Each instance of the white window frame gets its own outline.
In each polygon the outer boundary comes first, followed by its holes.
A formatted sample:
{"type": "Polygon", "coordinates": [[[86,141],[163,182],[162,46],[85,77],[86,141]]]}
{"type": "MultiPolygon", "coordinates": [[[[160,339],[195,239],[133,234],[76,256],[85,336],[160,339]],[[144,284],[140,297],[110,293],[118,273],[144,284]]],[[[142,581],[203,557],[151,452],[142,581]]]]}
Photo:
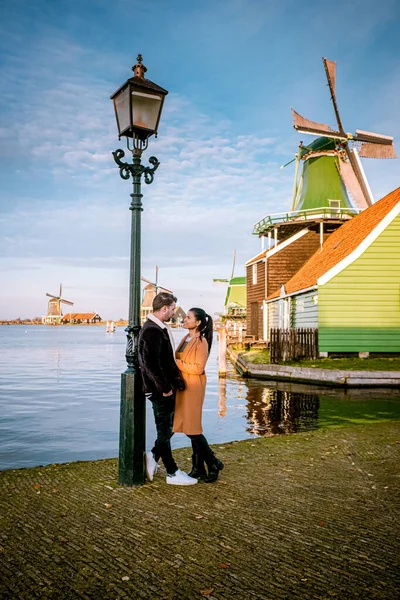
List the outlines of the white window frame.
{"type": "Polygon", "coordinates": [[[252,284],[255,285],[257,284],[257,263],[256,263],[252,265],[252,284]]]}

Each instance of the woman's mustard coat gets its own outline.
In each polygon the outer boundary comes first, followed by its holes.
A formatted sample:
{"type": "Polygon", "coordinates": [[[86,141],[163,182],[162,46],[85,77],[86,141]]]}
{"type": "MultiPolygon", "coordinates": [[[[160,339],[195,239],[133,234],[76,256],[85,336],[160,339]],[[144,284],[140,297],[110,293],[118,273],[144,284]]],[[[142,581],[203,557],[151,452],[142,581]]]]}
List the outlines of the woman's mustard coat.
{"type": "Polygon", "coordinates": [[[194,338],[187,345],[183,352],[180,352],[180,347],[187,336],[182,340],[176,352],[176,363],[181,372],[186,385],[186,389],[182,391],[177,390],[176,395],[176,402],[173,426],[173,432],[182,432],[188,435],[195,435],[203,433],[202,424],[202,409],[205,395],[206,383],[206,376],[204,371],[208,356],[208,344],[204,337],[200,338],[200,334],[196,334],[194,338]]]}

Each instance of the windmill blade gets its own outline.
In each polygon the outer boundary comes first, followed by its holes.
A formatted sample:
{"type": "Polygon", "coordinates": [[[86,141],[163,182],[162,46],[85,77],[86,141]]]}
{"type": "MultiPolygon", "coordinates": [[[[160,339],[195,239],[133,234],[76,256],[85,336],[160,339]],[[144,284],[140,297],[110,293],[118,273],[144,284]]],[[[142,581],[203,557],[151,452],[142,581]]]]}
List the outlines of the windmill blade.
{"type": "Polygon", "coordinates": [[[154,282],[151,282],[151,281],[142,276],[141,279],[143,281],[154,286],[155,287],[158,285],[154,282]]]}
{"type": "Polygon", "coordinates": [[[336,95],[336,62],[323,58],[323,61],[329,85],[334,94],[336,95]]]}
{"type": "Polygon", "coordinates": [[[74,303],[70,301],[62,299],[60,299],[60,302],[65,304],[70,305],[72,306],[74,303]]]}
{"type": "Polygon", "coordinates": [[[163,292],[170,293],[168,294],[173,294],[173,291],[169,289],[164,287],[165,286],[158,286],[158,289],[163,292]]]}
{"type": "Polygon", "coordinates": [[[234,275],[235,266],[236,260],[236,249],[234,250],[233,261],[231,276],[231,279],[233,279],[234,275]]]}
{"type": "Polygon", "coordinates": [[[58,297],[48,293],[46,293],[46,296],[56,299],[60,298],[58,297]]]}
{"type": "Polygon", "coordinates": [[[328,84],[331,94],[331,98],[337,122],[339,131],[343,136],[344,132],[342,123],[340,117],[337,104],[336,95],[335,85],[336,81],[336,64],[334,61],[330,61],[323,57],[323,61],[327,78],[328,84]]]}
{"type": "Polygon", "coordinates": [[[366,131],[356,129],[356,135],[352,137],[354,141],[366,142],[378,144],[389,145],[393,145],[393,137],[366,131]]]}
{"type": "Polygon", "coordinates": [[[366,203],[369,207],[373,204],[374,200],[360,160],[356,149],[354,147],[351,151],[347,144],[346,147],[346,152],[350,162],[352,168],[360,186],[366,203]]]}
{"type": "Polygon", "coordinates": [[[356,130],[356,134],[353,138],[353,141],[358,142],[362,142],[359,155],[366,158],[397,158],[393,143],[393,137],[383,135],[359,130],[356,130]]]}
{"type": "Polygon", "coordinates": [[[362,143],[359,153],[360,156],[364,158],[380,158],[382,159],[397,158],[397,156],[393,145],[386,145],[371,143],[362,143]]]}
{"type": "Polygon", "coordinates": [[[311,121],[312,120],[307,119],[301,115],[293,109],[291,109],[293,117],[294,124],[294,128],[298,131],[318,136],[332,137],[344,140],[347,140],[347,136],[343,135],[338,131],[332,130],[329,125],[311,121]]]}
{"type": "Polygon", "coordinates": [[[351,164],[351,163],[346,161],[342,159],[339,159],[338,166],[339,172],[342,180],[347,190],[351,196],[356,206],[361,209],[367,208],[368,204],[365,198],[363,191],[355,173],[351,164]]]}

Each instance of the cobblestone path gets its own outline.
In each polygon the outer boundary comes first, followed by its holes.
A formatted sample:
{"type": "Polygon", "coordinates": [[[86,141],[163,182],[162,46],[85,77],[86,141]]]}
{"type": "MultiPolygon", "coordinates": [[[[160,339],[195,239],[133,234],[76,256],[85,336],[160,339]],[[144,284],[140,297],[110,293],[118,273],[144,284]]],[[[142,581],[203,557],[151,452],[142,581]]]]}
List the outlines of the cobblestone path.
{"type": "MultiPolygon", "coordinates": [[[[3,472],[0,476],[0,594],[1,600],[42,598],[111,600],[115,598],[182,600],[207,598],[211,600],[318,599],[396,599],[400,587],[398,529],[400,424],[396,422],[361,425],[302,434],[279,436],[214,446],[217,455],[225,461],[225,468],[218,483],[185,487],[167,486],[161,473],[153,482],[135,490],[116,486],[117,460],[75,463],[3,472]]],[[[189,449],[175,451],[180,468],[189,469],[189,449]]]]}

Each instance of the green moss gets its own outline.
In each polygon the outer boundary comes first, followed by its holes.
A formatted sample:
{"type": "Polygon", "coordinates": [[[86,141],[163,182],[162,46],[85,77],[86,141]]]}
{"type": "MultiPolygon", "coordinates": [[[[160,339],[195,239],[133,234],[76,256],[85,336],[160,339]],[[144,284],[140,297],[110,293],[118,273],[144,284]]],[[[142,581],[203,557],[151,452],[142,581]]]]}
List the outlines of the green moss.
{"type": "MultiPolygon", "coordinates": [[[[337,358],[324,358],[313,360],[304,360],[292,361],[277,363],[281,365],[309,368],[320,368],[338,370],[361,370],[365,371],[369,370],[390,371],[400,371],[400,356],[398,357],[384,357],[380,358],[376,357],[363,359],[357,357],[337,358]]],[[[268,350],[252,350],[239,353],[247,362],[255,364],[270,364],[270,355],[268,350]]]]}

